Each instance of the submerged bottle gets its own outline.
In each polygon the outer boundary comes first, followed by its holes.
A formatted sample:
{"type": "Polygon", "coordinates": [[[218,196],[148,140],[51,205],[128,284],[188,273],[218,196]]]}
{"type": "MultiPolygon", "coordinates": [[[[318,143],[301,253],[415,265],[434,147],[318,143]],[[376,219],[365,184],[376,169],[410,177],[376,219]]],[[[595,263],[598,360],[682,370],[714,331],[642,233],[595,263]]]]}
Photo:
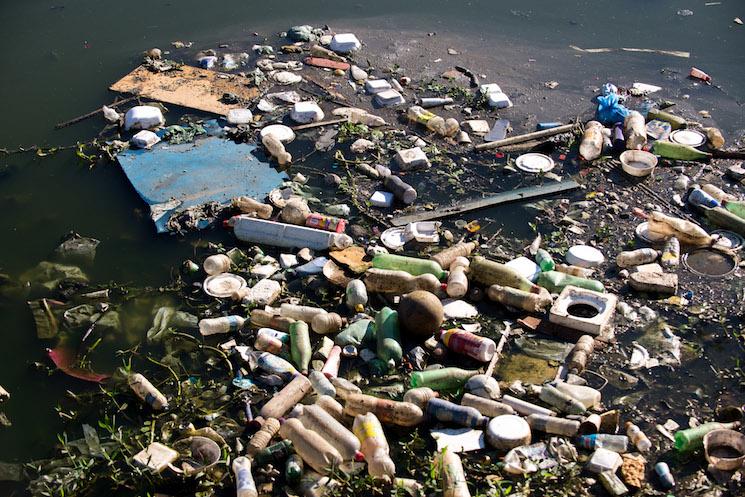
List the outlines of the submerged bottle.
{"type": "Polygon", "coordinates": [[[253,457],[262,450],[267,447],[274,435],[278,433],[280,426],[278,419],[274,418],[267,418],[259,430],[250,438],[246,451],[248,455],[253,457]]]}
{"type": "Polygon", "coordinates": [[[423,290],[436,293],[442,286],[436,275],[428,273],[416,276],[404,271],[371,268],[366,271],[365,276],[365,284],[368,291],[374,293],[391,293],[399,295],[418,290],[423,290]]]}
{"type": "Polygon", "coordinates": [[[591,387],[583,385],[575,385],[562,381],[558,381],[553,385],[556,389],[575,399],[582,404],[585,408],[589,409],[600,404],[601,398],[601,392],[591,387]]]}
{"type": "Polygon", "coordinates": [[[481,414],[478,410],[472,407],[456,404],[439,398],[429,399],[426,408],[426,413],[428,417],[442,422],[451,423],[466,427],[475,428],[485,428],[489,419],[481,414]]]}
{"type": "Polygon", "coordinates": [[[598,281],[574,276],[556,271],[551,271],[547,272],[542,272],[539,276],[537,284],[553,293],[560,293],[565,287],[570,285],[602,293],[606,292],[602,283],[598,281]]]}
{"type": "Polygon", "coordinates": [[[462,354],[482,362],[487,362],[491,360],[496,351],[496,343],[490,338],[479,336],[464,330],[456,329],[442,330],[439,338],[444,342],[447,347],[457,353],[462,354]]]}
{"type": "Polygon", "coordinates": [[[435,466],[439,472],[442,482],[443,497],[470,497],[470,495],[461,460],[459,456],[446,447],[446,448],[438,452],[435,458],[435,466]]]}
{"type": "Polygon", "coordinates": [[[438,263],[432,260],[421,259],[393,254],[378,254],[372,259],[373,268],[382,269],[404,271],[412,275],[417,276],[425,274],[432,274],[439,280],[445,279],[446,273],[438,263]]]}
{"type": "Polygon", "coordinates": [[[428,387],[436,391],[445,390],[456,390],[463,387],[468,379],[480,372],[451,367],[435,369],[422,371],[418,371],[411,374],[410,383],[412,388],[423,387],[428,387]]]}
{"type": "Polygon", "coordinates": [[[289,383],[266,403],[264,405],[260,411],[261,416],[265,418],[280,418],[282,417],[308,394],[312,388],[310,381],[304,376],[298,375],[289,383]]]}
{"type": "Polygon", "coordinates": [[[625,426],[627,431],[626,432],[628,437],[634,445],[640,452],[645,453],[650,450],[652,445],[649,439],[642,431],[639,427],[631,422],[626,422],[625,426]]]}
{"type": "Polygon", "coordinates": [[[381,424],[377,417],[372,412],[355,416],[353,427],[353,432],[358,439],[361,445],[361,450],[365,457],[367,464],[369,473],[373,478],[382,479],[386,478],[392,481],[395,477],[395,466],[389,455],[389,446],[387,441],[381,424]]]}
{"type": "Polygon", "coordinates": [[[129,386],[136,395],[139,398],[147,404],[150,405],[153,410],[162,410],[168,408],[168,399],[145,377],[139,373],[135,373],[128,376],[128,382],[129,386]]]}
{"type": "Polygon", "coordinates": [[[313,431],[320,435],[336,449],[344,461],[359,460],[360,442],[354,434],[321,407],[317,405],[297,405],[292,412],[293,416],[300,420],[304,427],[313,431]]]}
{"type": "Polygon", "coordinates": [[[232,467],[236,481],[236,493],[237,497],[258,497],[258,493],[251,471],[251,461],[249,458],[241,456],[233,460],[232,467]]]}
{"type": "Polygon", "coordinates": [[[285,439],[290,440],[297,454],[312,468],[319,473],[323,474],[327,474],[342,463],[342,457],[336,449],[321,435],[304,427],[300,420],[292,418],[285,421],[280,428],[280,435],[285,439]]]}
{"type": "Polygon", "coordinates": [[[542,271],[553,271],[555,268],[555,263],[552,257],[549,252],[544,249],[539,248],[535,255],[535,261],[538,265],[542,271]]]}
{"type": "Polygon", "coordinates": [[[590,161],[600,157],[603,147],[603,125],[597,121],[589,121],[585,126],[585,130],[580,144],[579,151],[580,156],[586,161],[590,161]]]}
{"type": "Polygon", "coordinates": [[[393,424],[401,426],[414,426],[420,424],[424,419],[424,412],[417,406],[407,402],[401,402],[385,399],[363,394],[352,394],[346,397],[346,403],[344,409],[344,414],[354,416],[371,412],[375,414],[381,422],[393,424]]]}
{"type": "Polygon", "coordinates": [[[400,342],[400,335],[398,317],[398,312],[384,306],[377,314],[375,318],[377,345],[377,356],[386,363],[400,364],[403,354],[400,342]]]}
{"type": "Polygon", "coordinates": [[[203,263],[203,269],[209,276],[221,274],[229,271],[232,264],[231,259],[227,255],[221,254],[215,254],[217,255],[212,255],[206,258],[203,263]]]}
{"type": "Polygon", "coordinates": [[[721,429],[735,429],[741,424],[738,422],[725,423],[711,422],[707,422],[696,427],[677,431],[674,436],[675,440],[674,445],[675,449],[680,452],[686,452],[695,450],[703,447],[703,440],[705,435],[711,431],[721,429]]]}
{"type": "Polygon", "coordinates": [[[238,316],[224,316],[222,317],[201,319],[199,322],[199,328],[200,332],[203,336],[207,336],[217,334],[228,333],[232,331],[236,331],[242,328],[245,322],[245,318],[238,316]]]}
{"type": "Polygon", "coordinates": [[[461,242],[450,247],[430,257],[430,259],[438,263],[442,268],[446,268],[450,267],[457,257],[468,257],[477,245],[475,242],[461,242]]]}
{"type": "Polygon", "coordinates": [[[487,290],[487,294],[490,299],[494,301],[510,307],[514,307],[520,309],[530,312],[541,312],[552,304],[552,299],[549,293],[545,289],[540,293],[531,293],[509,287],[493,284],[487,290]]]}

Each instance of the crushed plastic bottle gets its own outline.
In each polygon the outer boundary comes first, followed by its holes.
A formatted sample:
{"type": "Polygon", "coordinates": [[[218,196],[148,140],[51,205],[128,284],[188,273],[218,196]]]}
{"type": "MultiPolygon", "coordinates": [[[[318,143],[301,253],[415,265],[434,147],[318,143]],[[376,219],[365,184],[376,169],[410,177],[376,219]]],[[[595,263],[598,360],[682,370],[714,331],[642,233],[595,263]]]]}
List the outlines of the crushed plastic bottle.
{"type": "Polygon", "coordinates": [[[377,479],[387,479],[392,481],[395,477],[395,465],[389,455],[389,447],[381,424],[377,417],[372,412],[355,416],[353,427],[353,431],[361,445],[361,450],[364,455],[367,462],[369,475],[377,479]]]}
{"type": "Polygon", "coordinates": [[[251,471],[251,461],[249,458],[241,456],[233,460],[232,467],[236,481],[236,493],[237,497],[258,497],[257,489],[251,471]]]}

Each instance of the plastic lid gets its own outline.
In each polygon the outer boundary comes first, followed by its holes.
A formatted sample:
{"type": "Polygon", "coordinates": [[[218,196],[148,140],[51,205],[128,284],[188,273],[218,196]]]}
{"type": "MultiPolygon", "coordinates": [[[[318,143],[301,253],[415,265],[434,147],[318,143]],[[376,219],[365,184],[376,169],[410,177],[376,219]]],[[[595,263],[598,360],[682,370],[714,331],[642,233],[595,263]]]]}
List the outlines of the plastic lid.
{"type": "Polygon", "coordinates": [[[414,238],[412,233],[404,227],[399,227],[397,228],[390,228],[386,230],[381,234],[380,239],[384,246],[392,250],[397,250],[401,248],[409,241],[414,238]]]}
{"type": "Polygon", "coordinates": [[[219,298],[227,298],[231,297],[233,293],[247,287],[245,279],[240,276],[230,273],[224,273],[211,276],[205,279],[203,283],[203,289],[208,295],[219,298]]]}
{"type": "Polygon", "coordinates": [[[598,250],[590,246],[584,245],[576,245],[569,249],[565,257],[568,264],[586,268],[591,268],[596,267],[603,263],[605,259],[602,253],[598,250]]]}
{"type": "Polygon", "coordinates": [[[516,167],[524,171],[532,173],[547,172],[553,169],[555,164],[552,158],[546,155],[538,153],[529,153],[519,156],[516,160],[516,167]]]}
{"type": "Polygon", "coordinates": [[[278,124],[272,124],[274,125],[269,125],[261,129],[260,134],[262,138],[266,136],[271,134],[281,142],[286,143],[292,142],[295,138],[295,134],[293,130],[289,127],[284,125],[278,124]]]}
{"type": "Polygon", "coordinates": [[[488,423],[486,431],[487,439],[491,445],[498,449],[509,450],[518,446],[529,444],[531,439],[531,432],[530,427],[526,420],[519,416],[513,415],[501,415],[495,417],[488,423]]]}
{"type": "Polygon", "coordinates": [[[706,141],[706,136],[702,133],[695,130],[687,129],[681,129],[672,132],[669,138],[671,142],[696,147],[703,145],[706,141]]]}

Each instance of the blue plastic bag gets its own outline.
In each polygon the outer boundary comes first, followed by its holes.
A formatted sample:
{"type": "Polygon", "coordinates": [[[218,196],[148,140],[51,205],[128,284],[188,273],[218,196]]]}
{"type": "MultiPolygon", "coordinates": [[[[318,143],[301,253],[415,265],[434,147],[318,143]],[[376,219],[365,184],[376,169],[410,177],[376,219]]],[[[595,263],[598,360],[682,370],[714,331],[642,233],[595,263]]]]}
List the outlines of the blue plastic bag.
{"type": "Polygon", "coordinates": [[[623,122],[629,111],[626,107],[619,103],[619,98],[617,94],[613,93],[609,93],[608,95],[597,96],[598,105],[595,119],[603,124],[610,125],[619,122],[623,122]]]}

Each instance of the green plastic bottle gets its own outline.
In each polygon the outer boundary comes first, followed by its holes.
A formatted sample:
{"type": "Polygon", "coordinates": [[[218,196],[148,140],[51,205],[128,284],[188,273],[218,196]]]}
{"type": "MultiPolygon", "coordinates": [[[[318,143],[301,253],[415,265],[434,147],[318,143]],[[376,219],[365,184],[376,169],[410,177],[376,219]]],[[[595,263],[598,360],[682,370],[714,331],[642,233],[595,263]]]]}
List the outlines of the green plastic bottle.
{"type": "Polygon", "coordinates": [[[463,387],[469,379],[479,373],[479,371],[474,371],[453,367],[414,372],[411,376],[410,383],[412,388],[427,387],[436,390],[456,390],[463,387]]]}
{"type": "Polygon", "coordinates": [[[378,358],[387,363],[391,362],[398,364],[401,362],[403,353],[400,343],[400,335],[398,317],[398,312],[384,306],[377,314],[375,318],[375,323],[377,342],[377,354],[378,358]]]}
{"type": "Polygon", "coordinates": [[[294,321],[290,326],[289,330],[291,347],[290,346],[291,357],[294,363],[302,374],[307,374],[312,355],[308,325],[302,321],[294,321]]]}
{"type": "Polygon", "coordinates": [[[698,207],[704,210],[704,215],[711,224],[734,232],[742,236],[745,236],[745,219],[740,217],[730,210],[720,207],[709,208],[703,207],[698,207]]]}
{"type": "Polygon", "coordinates": [[[605,292],[603,284],[598,281],[574,276],[556,271],[547,271],[540,274],[537,282],[539,286],[543,287],[553,293],[560,293],[565,287],[570,285],[601,293],[605,292]]]}
{"type": "Polygon", "coordinates": [[[535,261],[543,272],[555,270],[555,263],[552,257],[549,252],[544,249],[539,248],[535,255],[535,261]]]}
{"type": "Polygon", "coordinates": [[[443,269],[438,263],[432,260],[428,260],[391,254],[378,254],[372,259],[373,268],[404,271],[415,276],[426,274],[432,274],[440,280],[444,279],[447,273],[443,269]]]}
{"type": "Polygon", "coordinates": [[[711,431],[721,429],[735,429],[739,426],[740,422],[725,423],[709,422],[700,425],[696,427],[677,431],[674,436],[675,441],[674,446],[677,451],[682,452],[692,451],[703,447],[703,440],[705,435],[711,431]]]}
{"type": "Polygon", "coordinates": [[[652,120],[656,119],[670,123],[673,130],[676,130],[686,126],[687,122],[685,118],[654,108],[653,108],[648,111],[647,118],[648,120],[652,120]]]}
{"type": "Polygon", "coordinates": [[[285,467],[285,479],[288,484],[292,486],[296,486],[300,481],[302,477],[304,464],[302,458],[296,454],[291,454],[287,459],[285,467]]]}
{"type": "Polygon", "coordinates": [[[654,144],[652,150],[653,153],[661,157],[676,160],[705,160],[710,158],[711,154],[700,151],[690,146],[671,142],[657,140],[654,144]]]}
{"type": "Polygon", "coordinates": [[[725,200],[721,203],[725,209],[737,216],[745,220],[745,202],[741,201],[731,201],[725,200]]]}
{"type": "Polygon", "coordinates": [[[361,319],[350,324],[334,338],[334,342],[338,345],[342,347],[349,345],[360,346],[364,343],[369,343],[376,340],[376,331],[372,319],[361,319]]]}
{"type": "Polygon", "coordinates": [[[291,440],[283,440],[267,447],[258,452],[254,457],[257,467],[265,466],[267,464],[272,464],[276,466],[284,462],[294,451],[291,440]]]}
{"type": "Polygon", "coordinates": [[[469,269],[469,278],[487,287],[494,285],[506,286],[532,293],[540,293],[541,291],[539,287],[513,269],[501,263],[478,256],[472,259],[469,269]]]}

